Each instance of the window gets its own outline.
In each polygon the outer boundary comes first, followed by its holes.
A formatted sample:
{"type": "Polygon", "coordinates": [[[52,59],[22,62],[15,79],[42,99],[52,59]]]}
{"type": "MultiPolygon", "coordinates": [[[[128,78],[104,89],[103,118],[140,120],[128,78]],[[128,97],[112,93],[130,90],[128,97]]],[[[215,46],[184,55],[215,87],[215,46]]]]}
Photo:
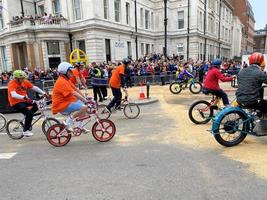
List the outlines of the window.
{"type": "Polygon", "coordinates": [[[132,51],[131,46],[131,42],[128,41],[127,44],[128,57],[132,57],[132,51]]]}
{"type": "Polygon", "coordinates": [[[130,5],[127,1],[126,3],[126,24],[129,24],[130,18],[130,5]]]}
{"type": "Polygon", "coordinates": [[[44,15],[45,11],[44,13],[44,5],[42,4],[43,5],[39,5],[38,8],[38,14],[40,15],[44,15]]]}
{"type": "Polygon", "coordinates": [[[86,51],[85,40],[78,40],[77,42],[77,46],[78,48],[86,53],[86,51]]]}
{"type": "Polygon", "coordinates": [[[151,14],[151,29],[154,30],[154,15],[152,11],[151,14]]]}
{"type": "Polygon", "coordinates": [[[104,8],[104,19],[108,19],[108,15],[109,17],[108,12],[108,0],[103,0],[104,8]]]}
{"type": "Polygon", "coordinates": [[[150,52],[150,44],[146,44],[146,54],[147,56],[150,52]]]}
{"type": "Polygon", "coordinates": [[[120,22],[120,16],[121,8],[120,10],[121,4],[120,0],[115,0],[114,2],[115,16],[115,22],[120,22]]]}
{"type": "Polygon", "coordinates": [[[141,43],[141,56],[144,56],[144,43],[141,43]]]}
{"type": "Polygon", "coordinates": [[[202,30],[203,30],[203,14],[200,10],[199,15],[199,29],[202,30]]]}
{"type": "Polygon", "coordinates": [[[47,42],[47,45],[48,55],[59,55],[60,53],[60,48],[59,43],[58,41],[54,41],[52,42],[47,42]]]}
{"type": "Polygon", "coordinates": [[[53,14],[58,15],[62,14],[61,13],[60,2],[59,0],[53,0],[52,3],[53,10],[53,14]]]}
{"type": "Polygon", "coordinates": [[[75,20],[80,20],[81,18],[81,5],[80,0],[73,0],[74,8],[74,14],[75,20]]]}
{"type": "Polygon", "coordinates": [[[145,29],[149,29],[149,19],[150,21],[149,16],[149,11],[147,10],[145,10],[145,29]]]}
{"type": "Polygon", "coordinates": [[[2,66],[1,71],[3,72],[7,72],[8,70],[7,66],[8,68],[7,62],[8,64],[7,55],[6,48],[5,46],[1,46],[0,48],[1,52],[0,50],[1,55],[1,59],[0,60],[1,60],[1,64],[0,65],[2,66]]]}
{"type": "Polygon", "coordinates": [[[184,47],[183,43],[178,43],[177,46],[177,53],[180,54],[184,52],[184,47]]]}
{"type": "Polygon", "coordinates": [[[140,8],[140,27],[143,27],[143,22],[144,24],[143,20],[144,21],[143,8],[140,8]]]}
{"type": "Polygon", "coordinates": [[[178,29],[184,29],[184,11],[178,11],[178,29]]]}

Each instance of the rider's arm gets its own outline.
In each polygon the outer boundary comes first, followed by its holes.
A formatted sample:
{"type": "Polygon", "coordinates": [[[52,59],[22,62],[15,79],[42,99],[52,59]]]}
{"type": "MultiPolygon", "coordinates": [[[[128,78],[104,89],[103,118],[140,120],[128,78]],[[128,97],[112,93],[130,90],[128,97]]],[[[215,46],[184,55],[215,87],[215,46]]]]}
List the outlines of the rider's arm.
{"type": "Polygon", "coordinates": [[[17,91],[11,91],[11,93],[10,93],[12,97],[12,98],[19,99],[25,99],[25,96],[21,95],[17,93],[15,92],[17,91]]]}
{"type": "Polygon", "coordinates": [[[185,70],[185,74],[189,77],[193,78],[194,76],[187,70],[185,70]]]}
{"type": "Polygon", "coordinates": [[[87,101],[83,95],[77,91],[73,91],[73,93],[72,93],[74,97],[75,97],[79,100],[83,101],[85,104],[87,101]]]}
{"type": "Polygon", "coordinates": [[[121,87],[124,88],[125,86],[125,75],[124,74],[120,74],[121,82],[121,87]]]}
{"type": "Polygon", "coordinates": [[[31,89],[36,92],[42,95],[45,95],[47,93],[45,92],[38,87],[37,86],[33,86],[31,89]]]}
{"type": "Polygon", "coordinates": [[[266,84],[267,84],[267,74],[263,73],[265,72],[260,72],[260,75],[258,77],[260,82],[262,82],[266,84]]]}
{"type": "Polygon", "coordinates": [[[219,70],[216,70],[215,73],[216,77],[223,82],[228,82],[233,80],[233,76],[229,77],[225,77],[219,70]]]}

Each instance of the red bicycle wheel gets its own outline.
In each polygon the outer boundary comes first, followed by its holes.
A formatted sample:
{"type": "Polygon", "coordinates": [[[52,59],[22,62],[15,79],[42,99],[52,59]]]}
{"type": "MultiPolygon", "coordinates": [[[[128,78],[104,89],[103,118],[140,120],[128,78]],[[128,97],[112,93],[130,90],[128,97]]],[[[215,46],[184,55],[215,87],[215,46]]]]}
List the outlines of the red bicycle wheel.
{"type": "Polygon", "coordinates": [[[69,142],[71,138],[71,134],[67,132],[64,125],[62,124],[54,124],[48,129],[47,134],[47,139],[50,144],[56,147],[60,147],[64,146],[69,142]],[[61,136],[58,135],[61,134],[61,136]]]}
{"type": "Polygon", "coordinates": [[[92,128],[92,132],[93,136],[97,141],[102,142],[106,142],[112,139],[114,136],[116,132],[116,128],[114,123],[110,120],[106,119],[100,119],[98,124],[96,121],[92,128]]]}

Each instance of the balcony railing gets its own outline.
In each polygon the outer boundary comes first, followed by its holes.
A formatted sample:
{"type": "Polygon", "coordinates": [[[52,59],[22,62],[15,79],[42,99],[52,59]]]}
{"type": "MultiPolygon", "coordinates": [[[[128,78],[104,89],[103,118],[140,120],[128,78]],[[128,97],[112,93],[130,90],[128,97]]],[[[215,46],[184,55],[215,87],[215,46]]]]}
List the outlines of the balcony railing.
{"type": "Polygon", "coordinates": [[[59,28],[67,28],[68,24],[66,19],[58,18],[54,18],[52,19],[47,19],[49,20],[41,19],[20,19],[16,21],[11,21],[9,24],[9,31],[15,31],[27,29],[40,29],[59,28]]]}

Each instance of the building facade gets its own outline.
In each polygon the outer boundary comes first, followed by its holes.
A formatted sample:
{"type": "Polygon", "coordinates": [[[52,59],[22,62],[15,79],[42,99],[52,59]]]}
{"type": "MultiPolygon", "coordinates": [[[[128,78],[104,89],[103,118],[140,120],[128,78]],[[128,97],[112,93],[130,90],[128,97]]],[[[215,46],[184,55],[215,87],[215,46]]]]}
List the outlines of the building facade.
{"type": "Polygon", "coordinates": [[[234,7],[234,15],[238,17],[244,26],[243,32],[242,45],[242,54],[250,54],[253,52],[254,40],[254,34],[255,20],[254,15],[251,4],[250,4],[248,0],[229,0],[234,7]]]}
{"type": "Polygon", "coordinates": [[[254,51],[256,52],[260,52],[264,54],[267,54],[267,24],[265,28],[266,29],[257,30],[255,31],[254,38],[254,51]]]}
{"type": "MultiPolygon", "coordinates": [[[[63,61],[68,61],[71,50],[77,48],[84,50],[89,55],[89,60],[99,62],[120,60],[124,57],[130,56],[135,59],[146,54],[163,52],[164,42],[164,1],[144,0],[31,0],[23,1],[23,7],[13,5],[18,4],[18,0],[0,0],[1,11],[0,16],[0,64],[2,71],[27,67],[32,69],[36,68],[45,69],[56,66],[63,61]],[[52,19],[47,16],[32,20],[29,16],[44,15],[45,13],[60,16],[52,19]],[[21,14],[26,16],[22,19],[17,19],[21,14]]],[[[228,0],[175,0],[167,2],[168,29],[167,54],[178,54],[183,57],[204,60],[210,60],[216,57],[232,59],[233,21],[233,8],[228,0]]]]}
{"type": "Polygon", "coordinates": [[[243,35],[242,35],[244,27],[244,26],[237,16],[234,16],[233,23],[233,34],[232,51],[232,57],[235,58],[240,58],[242,55],[242,41],[243,35]]]}

